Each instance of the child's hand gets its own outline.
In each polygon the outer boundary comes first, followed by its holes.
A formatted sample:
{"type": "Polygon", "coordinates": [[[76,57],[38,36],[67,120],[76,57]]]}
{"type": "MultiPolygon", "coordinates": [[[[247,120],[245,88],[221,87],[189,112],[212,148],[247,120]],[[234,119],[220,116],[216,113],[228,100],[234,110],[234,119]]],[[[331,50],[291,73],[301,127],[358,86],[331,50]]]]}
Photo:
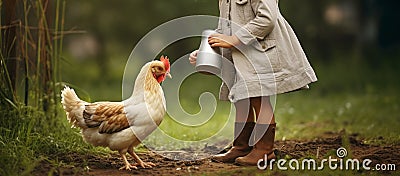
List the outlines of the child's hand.
{"type": "Polygon", "coordinates": [[[199,50],[196,50],[192,52],[189,57],[189,62],[193,65],[197,64],[196,63],[197,57],[199,50]]]}
{"type": "Polygon", "coordinates": [[[240,41],[235,35],[231,36],[226,35],[222,34],[213,34],[209,36],[208,41],[211,46],[212,47],[216,47],[231,48],[240,44],[241,43],[240,41]]]}

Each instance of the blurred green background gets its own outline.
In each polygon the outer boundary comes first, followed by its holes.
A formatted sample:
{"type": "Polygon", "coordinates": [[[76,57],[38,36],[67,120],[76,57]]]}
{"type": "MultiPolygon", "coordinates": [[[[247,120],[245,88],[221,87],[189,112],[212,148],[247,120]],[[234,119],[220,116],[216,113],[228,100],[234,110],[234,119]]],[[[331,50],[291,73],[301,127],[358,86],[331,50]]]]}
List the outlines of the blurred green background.
{"type": "MultiPolygon", "coordinates": [[[[46,163],[51,165],[50,173],[56,173],[58,168],[71,164],[65,157],[72,153],[84,154],[91,153],[99,154],[110,151],[92,147],[82,141],[78,130],[71,129],[60,106],[59,91],[65,83],[72,86],[81,98],[88,101],[120,101],[122,97],[122,83],[125,65],[133,48],[151,30],[164,23],[177,18],[190,15],[211,15],[218,16],[218,0],[155,0],[149,1],[139,0],[97,1],[81,0],[56,1],[42,0],[0,0],[1,12],[1,54],[0,145],[3,150],[0,151],[0,175],[19,175],[28,174],[41,164],[46,163]],[[10,9],[14,3],[16,10],[10,9]],[[8,39],[7,35],[16,37],[8,39]]],[[[398,144],[400,140],[400,81],[399,77],[400,63],[400,35],[398,31],[400,15],[397,8],[400,2],[395,0],[304,0],[298,1],[280,0],[281,12],[293,27],[320,81],[310,85],[312,89],[277,96],[275,114],[278,123],[277,140],[298,139],[312,139],[327,131],[353,133],[358,133],[364,144],[398,144]]],[[[217,102],[218,108],[211,122],[195,129],[177,124],[168,116],[160,126],[164,131],[179,139],[192,140],[202,139],[214,134],[222,122],[226,122],[231,105],[227,102],[217,102]]],[[[200,74],[193,74],[184,81],[179,91],[181,105],[189,113],[194,114],[200,111],[199,97],[205,90],[217,96],[220,84],[219,78],[200,74]]],[[[199,36],[178,41],[165,48],[159,55],[168,55],[172,62],[198,48],[200,41],[199,36]]],[[[168,106],[179,107],[179,102],[167,102],[168,106]]],[[[186,146],[172,145],[173,148],[179,149],[186,146]]],[[[79,166],[86,167],[85,162],[79,166]]],[[[142,58],[147,60],[156,58],[142,58]]]]}
{"type": "MultiPolygon", "coordinates": [[[[297,2],[282,0],[280,2],[281,11],[295,30],[311,63],[315,68],[320,80],[314,87],[323,93],[328,92],[346,92],[345,88],[355,92],[361,91],[367,87],[366,82],[383,81],[381,86],[398,82],[397,80],[382,81],[388,77],[389,73],[376,72],[379,70],[395,70],[399,66],[398,57],[399,34],[396,30],[399,15],[393,7],[398,1],[350,0],[336,0],[324,1],[308,0],[297,2]],[[361,68],[363,72],[350,73],[338,78],[337,74],[347,71],[353,71],[361,68]],[[365,78],[376,73],[381,79],[377,81],[365,78]],[[343,77],[354,77],[349,83],[337,84],[337,81],[349,79],[343,77]],[[325,75],[323,67],[337,67],[325,75]],[[330,84],[326,86],[318,86],[322,84],[330,84]],[[342,66],[351,67],[347,70],[342,66]]],[[[64,56],[68,62],[62,64],[62,80],[81,87],[85,90],[90,90],[91,97],[98,99],[106,99],[119,100],[121,91],[114,91],[114,95],[102,93],[111,85],[120,87],[125,64],[131,51],[141,38],[154,28],[170,20],[187,15],[218,15],[218,0],[195,0],[181,1],[175,0],[169,1],[155,0],[150,2],[138,0],[134,1],[122,0],[112,3],[105,1],[87,1],[69,0],[66,7],[65,28],[79,33],[65,36],[64,56]],[[90,89],[95,84],[97,89],[90,89]],[[82,77],[82,70],[86,71],[82,77]]],[[[176,42],[161,53],[167,55],[173,60],[191,52],[199,46],[200,38],[195,38],[176,42]]]]}
{"type": "MultiPolygon", "coordinates": [[[[311,85],[311,90],[278,96],[276,108],[277,119],[285,130],[279,132],[278,137],[303,137],[309,134],[318,134],[315,130],[323,131],[348,129],[353,132],[364,133],[374,136],[388,135],[397,141],[400,137],[398,128],[387,130],[386,125],[400,124],[398,90],[400,88],[398,74],[400,66],[399,34],[396,30],[399,14],[394,7],[399,2],[392,0],[379,1],[375,0],[332,0],[326,1],[308,0],[298,1],[280,0],[281,12],[293,27],[309,59],[317,74],[319,81],[311,85]],[[331,124],[326,127],[318,126],[321,124],[331,124]],[[308,129],[310,124],[317,128],[308,129]]],[[[62,71],[63,81],[73,84],[87,91],[91,100],[120,100],[121,86],[124,67],[131,51],[141,38],[154,28],[170,20],[189,15],[218,15],[218,0],[161,1],[119,1],[113,4],[106,1],[77,1],[71,0],[67,2],[66,29],[73,29],[83,33],[66,36],[66,45],[64,53],[69,62],[63,64],[62,71]]],[[[195,74],[187,79],[190,89],[181,88],[180,95],[183,108],[190,113],[199,112],[198,98],[201,92],[208,88],[217,96],[220,80],[208,76],[195,74]]],[[[159,54],[169,55],[172,61],[189,53],[199,46],[200,38],[189,38],[172,44],[159,54]]],[[[168,106],[179,106],[178,102],[168,102],[168,106]]],[[[227,113],[229,106],[221,102],[227,113]]]]}

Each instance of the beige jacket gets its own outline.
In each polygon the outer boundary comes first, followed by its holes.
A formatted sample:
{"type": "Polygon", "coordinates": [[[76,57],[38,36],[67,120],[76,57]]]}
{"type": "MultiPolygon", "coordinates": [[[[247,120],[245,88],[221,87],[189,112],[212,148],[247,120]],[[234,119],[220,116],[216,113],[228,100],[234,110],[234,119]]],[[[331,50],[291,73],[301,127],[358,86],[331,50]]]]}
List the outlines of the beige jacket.
{"type": "MultiPolygon", "coordinates": [[[[258,74],[258,78],[253,78],[261,82],[263,89],[267,89],[266,91],[252,95],[242,93],[236,90],[242,89],[242,83],[238,83],[233,70],[226,67],[225,72],[223,71],[222,75],[225,82],[221,88],[220,99],[225,100],[229,98],[232,102],[253,96],[268,96],[288,92],[302,88],[313,82],[318,80],[292,28],[281,14],[278,6],[279,0],[219,0],[220,18],[217,31],[227,35],[236,35],[244,45],[238,48],[255,66],[258,74]],[[274,77],[272,82],[270,77],[274,77]]],[[[222,54],[229,59],[235,60],[235,54],[232,55],[232,50],[223,49],[222,54]]],[[[234,52],[238,49],[233,49],[234,52]]]]}

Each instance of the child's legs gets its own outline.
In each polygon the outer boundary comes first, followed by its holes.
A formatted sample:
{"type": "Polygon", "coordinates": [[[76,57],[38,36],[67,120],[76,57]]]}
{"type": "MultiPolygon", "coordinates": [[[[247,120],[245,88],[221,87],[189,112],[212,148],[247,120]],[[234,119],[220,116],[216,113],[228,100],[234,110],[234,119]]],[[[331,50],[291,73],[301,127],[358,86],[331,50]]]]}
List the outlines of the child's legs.
{"type": "Polygon", "coordinates": [[[243,99],[245,100],[240,100],[235,103],[236,113],[236,117],[235,122],[255,122],[254,112],[254,108],[252,107],[250,103],[250,99],[243,99]]]}
{"type": "Polygon", "coordinates": [[[261,124],[275,124],[275,120],[272,106],[270,102],[270,98],[269,96],[265,96],[263,97],[258,97],[250,98],[250,103],[253,108],[254,108],[256,116],[256,123],[261,124]]]}
{"type": "Polygon", "coordinates": [[[262,124],[274,124],[275,120],[272,106],[270,102],[270,97],[266,96],[264,97],[255,97],[248,99],[241,100],[235,103],[236,113],[236,122],[253,122],[256,120],[257,123],[262,124]]]}

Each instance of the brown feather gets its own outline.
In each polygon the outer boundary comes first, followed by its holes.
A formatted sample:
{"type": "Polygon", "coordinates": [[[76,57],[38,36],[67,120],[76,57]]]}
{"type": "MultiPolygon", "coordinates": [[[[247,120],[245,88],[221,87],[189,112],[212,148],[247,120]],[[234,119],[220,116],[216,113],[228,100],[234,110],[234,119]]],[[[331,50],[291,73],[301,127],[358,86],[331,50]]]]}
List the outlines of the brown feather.
{"type": "Polygon", "coordinates": [[[121,131],[129,127],[129,123],[127,119],[126,115],[124,111],[124,107],[122,103],[102,102],[98,102],[100,103],[96,103],[90,104],[85,106],[85,111],[83,112],[83,116],[85,120],[86,125],[90,128],[99,127],[99,133],[107,133],[109,134],[121,131]]]}

